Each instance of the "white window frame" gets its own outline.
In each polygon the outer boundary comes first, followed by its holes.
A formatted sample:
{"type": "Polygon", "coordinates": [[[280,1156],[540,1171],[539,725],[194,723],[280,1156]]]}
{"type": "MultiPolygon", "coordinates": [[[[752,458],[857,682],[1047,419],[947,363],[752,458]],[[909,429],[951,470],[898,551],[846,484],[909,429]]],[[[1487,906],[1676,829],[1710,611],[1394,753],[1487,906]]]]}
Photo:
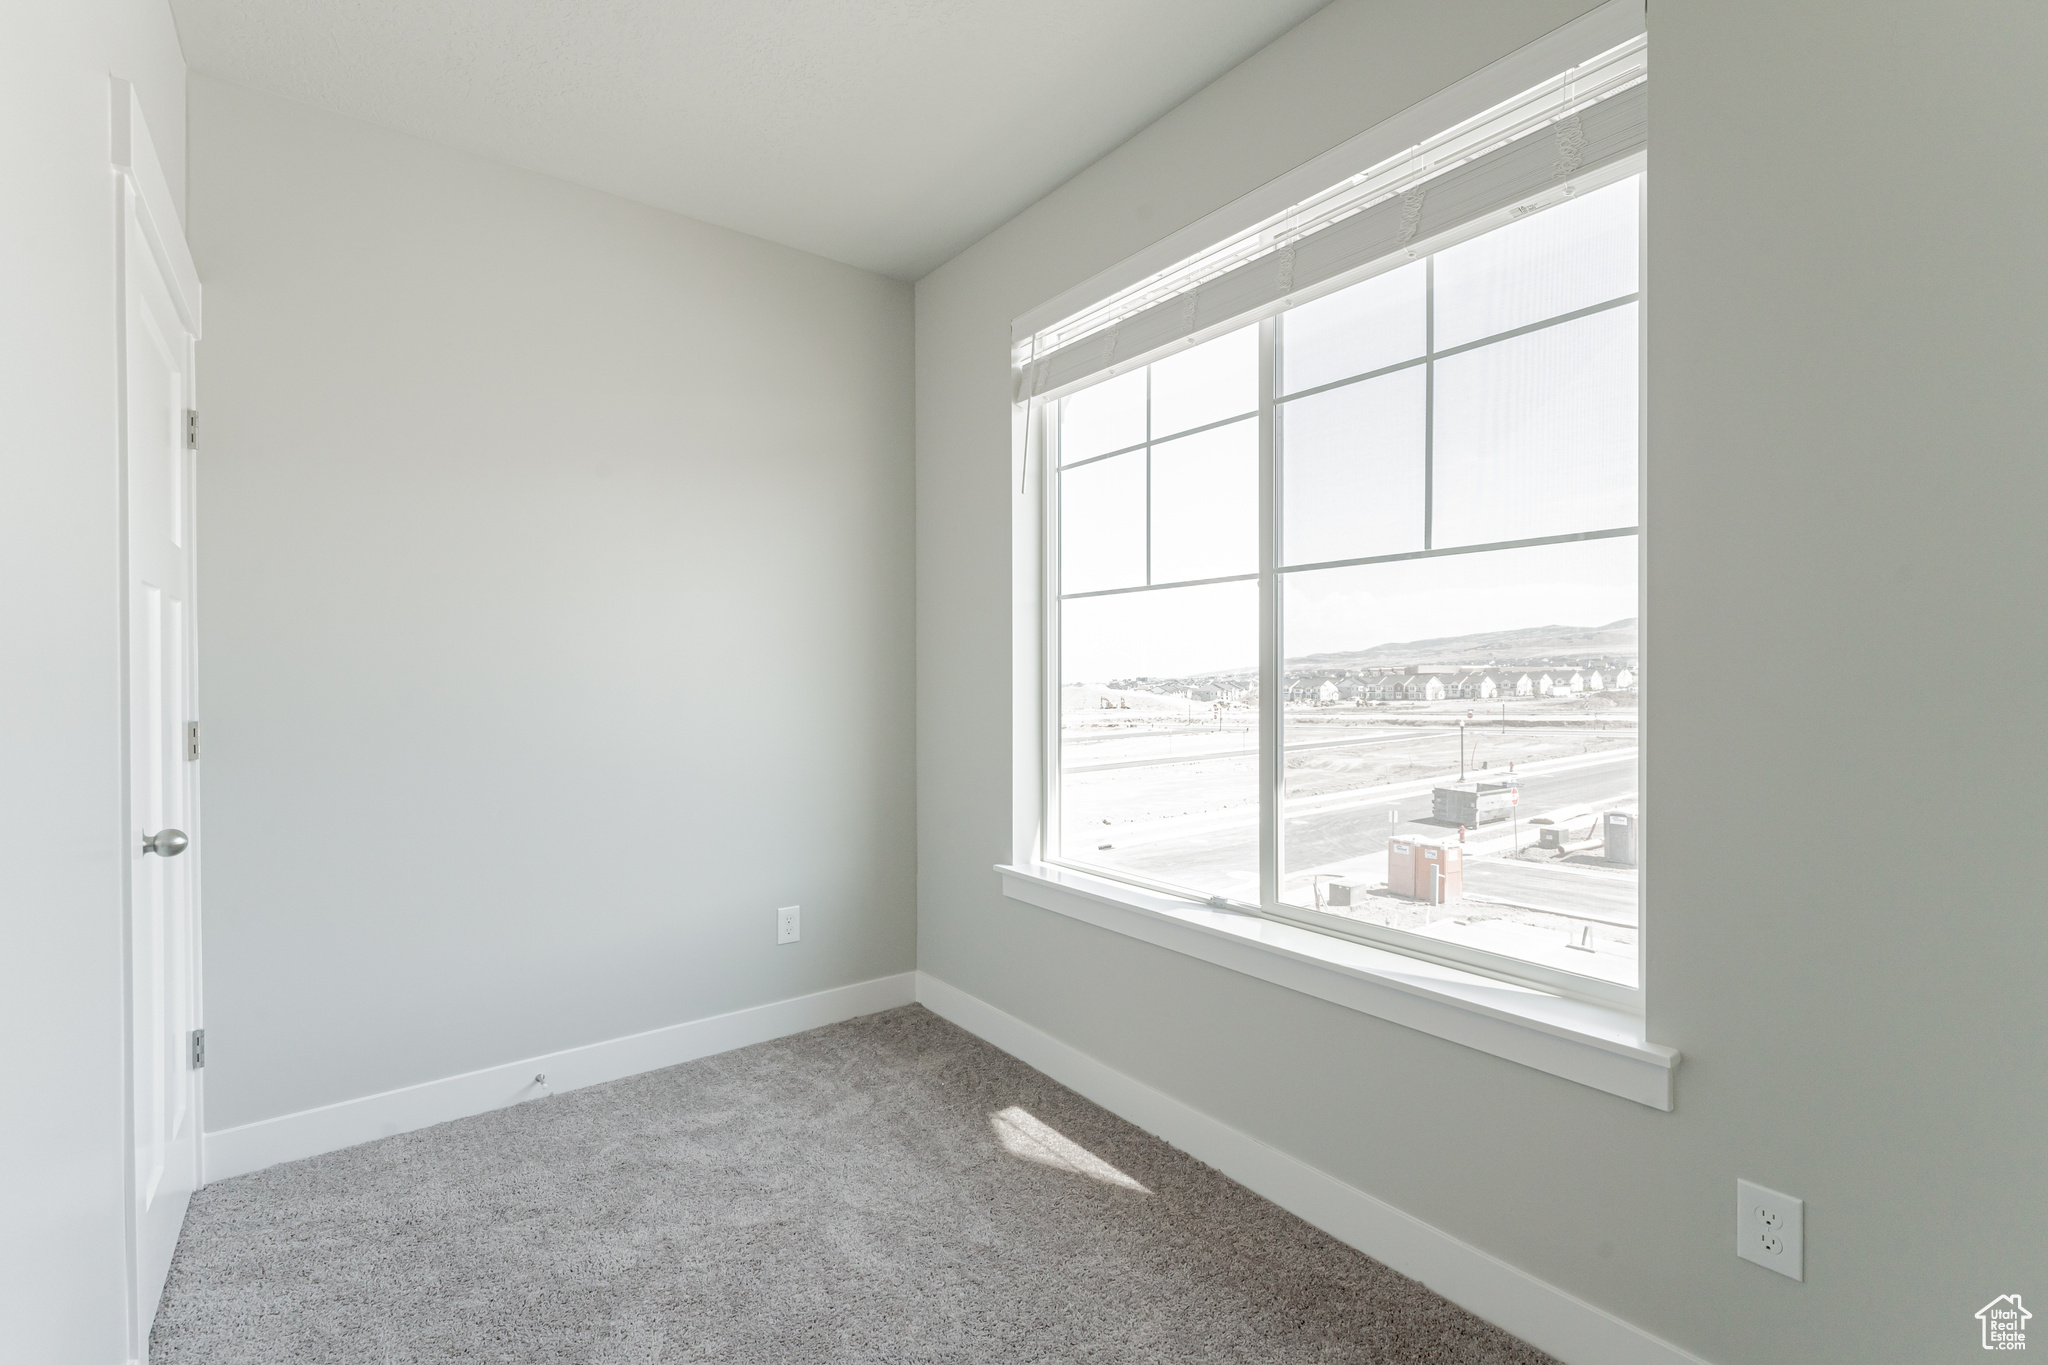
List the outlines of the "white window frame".
{"type": "MultiPolygon", "coordinates": [[[[1507,548],[1629,535],[1644,543],[1640,501],[1643,476],[1642,431],[1638,435],[1638,518],[1635,526],[1536,538],[1504,545],[1431,550],[1328,564],[1279,565],[1282,511],[1274,438],[1275,416],[1280,404],[1323,391],[1323,386],[1281,399],[1276,393],[1278,316],[1292,306],[1434,254],[1453,243],[1439,240],[1370,266],[1257,315],[1259,380],[1260,563],[1257,573],[1202,582],[1257,581],[1259,588],[1259,784],[1260,904],[1229,901],[1089,862],[1059,848],[1061,776],[1059,458],[1052,399],[1029,399],[1028,427],[1035,435],[1037,496],[1040,502],[1041,546],[1039,759],[1042,766],[1039,861],[1147,890],[1249,913],[1507,981],[1642,1012],[1642,990],[1400,930],[1289,905],[1279,895],[1285,802],[1282,589],[1287,574],[1368,562],[1493,552],[1507,548]]],[[[1433,366],[1439,358],[1642,301],[1640,282],[1636,292],[1437,353],[1433,346],[1409,365],[1433,366]]],[[[1573,183],[1581,194],[1644,172],[1646,157],[1638,154],[1573,183]]],[[[1644,907],[1638,894],[1637,982],[1643,981],[1644,907]]],[[[1639,415],[1643,407],[1641,354],[1644,329],[1638,325],[1639,415]]],[[[1639,620],[1648,615],[1639,553],[1639,620]]],[[[1238,317],[1216,329],[1219,335],[1252,324],[1238,317]]],[[[1149,585],[1129,591],[1171,590],[1182,585],[1149,585]]],[[[1639,732],[1638,770],[1646,761],[1639,732]]],[[[1638,691],[1640,709],[1649,689],[1638,691]]]]}
{"type": "MultiPolygon", "coordinates": [[[[1645,856],[1638,904],[1637,985],[1632,988],[1418,935],[1282,904],[1279,897],[1284,770],[1279,593],[1285,574],[1311,566],[1278,566],[1279,501],[1273,449],[1275,318],[1284,311],[1494,229],[1517,217],[1647,170],[1647,154],[1640,152],[1342,275],[1194,332],[1174,346],[1134,356],[1081,380],[1017,402],[1015,413],[1016,490],[1022,497],[1014,549],[1018,583],[1015,645],[1031,676],[1019,672],[1014,864],[1005,868],[1006,885],[1020,885],[1034,863],[1054,880],[1089,887],[1088,897],[1109,901],[1120,884],[1152,911],[1176,902],[1244,915],[1465,973],[1634,1017],[1637,1042],[1673,1066],[1677,1054],[1641,1039],[1650,934],[1648,861],[1645,856]],[[1261,904],[1232,903],[1063,856],[1056,848],[1060,785],[1059,531],[1057,437],[1049,417],[1057,399],[1255,322],[1260,328],[1260,690],[1259,745],[1261,904]]],[[[1569,36],[1568,28],[1500,65],[1424,104],[1432,110],[1467,102],[1543,65],[1569,36]]],[[[1646,395],[1641,390],[1648,304],[1645,275],[1633,298],[1639,309],[1638,547],[1647,545],[1646,395]]],[[[1579,48],[1595,50],[1624,23],[1640,24],[1640,10],[1622,0],[1580,20],[1579,48]]],[[[1154,250],[1081,288],[1098,290],[1118,272],[1130,278],[1127,288],[1172,268],[1154,250]]],[[[1025,336],[1071,311],[1076,290],[1018,319],[1017,333],[1025,336]]],[[[1649,699],[1647,686],[1639,694],[1639,773],[1649,770],[1649,699]]],[[[1638,550],[1638,596],[1643,638],[1648,637],[1647,556],[1638,550]]],[[[1390,122],[1412,130],[1417,111],[1390,122]]],[[[1253,217],[1242,203],[1232,209],[1241,220],[1253,217]]],[[[1186,232],[1168,240],[1186,246],[1186,232]]],[[[1282,180],[1299,188],[1299,175],[1282,180]]]]}

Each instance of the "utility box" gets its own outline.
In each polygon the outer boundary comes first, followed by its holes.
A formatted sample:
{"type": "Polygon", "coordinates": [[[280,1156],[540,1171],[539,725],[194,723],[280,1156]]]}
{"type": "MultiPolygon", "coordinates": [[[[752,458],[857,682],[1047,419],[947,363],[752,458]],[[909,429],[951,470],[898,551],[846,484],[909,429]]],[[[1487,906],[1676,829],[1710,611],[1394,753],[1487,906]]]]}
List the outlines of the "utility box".
{"type": "Polygon", "coordinates": [[[1454,843],[1425,843],[1418,841],[1415,846],[1414,875],[1415,887],[1414,898],[1440,904],[1462,895],[1462,849],[1454,843]]]}
{"type": "Polygon", "coordinates": [[[1632,813],[1609,811],[1603,816],[1603,833],[1605,857],[1609,862],[1631,866],[1636,866],[1638,859],[1638,817],[1632,813]]]}
{"type": "Polygon", "coordinates": [[[1576,809],[1555,810],[1534,817],[1527,822],[1538,831],[1538,846],[1543,849],[1563,849],[1574,843],[1593,838],[1601,831],[1598,816],[1580,807],[1576,809]]]}
{"type": "Polygon", "coordinates": [[[1388,892],[1393,895],[1413,898],[1417,897],[1415,870],[1419,860],[1416,852],[1417,840],[1392,837],[1388,845],[1388,892]]]}
{"type": "Polygon", "coordinates": [[[1514,812],[1517,783],[1511,780],[1504,782],[1482,782],[1434,788],[1432,814],[1435,821],[1475,828],[1485,823],[1507,819],[1514,812]]]}
{"type": "Polygon", "coordinates": [[[1333,881],[1328,888],[1324,901],[1325,905],[1334,908],[1350,908],[1366,903],[1368,889],[1364,883],[1333,881]]]}

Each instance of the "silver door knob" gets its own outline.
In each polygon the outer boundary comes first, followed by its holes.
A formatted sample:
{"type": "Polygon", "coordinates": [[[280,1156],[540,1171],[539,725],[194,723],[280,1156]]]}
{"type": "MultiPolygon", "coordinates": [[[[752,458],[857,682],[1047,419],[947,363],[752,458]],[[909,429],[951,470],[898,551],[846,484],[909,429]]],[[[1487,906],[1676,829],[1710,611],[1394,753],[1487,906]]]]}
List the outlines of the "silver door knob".
{"type": "Polygon", "coordinates": [[[154,853],[164,857],[173,857],[185,850],[189,843],[187,835],[180,830],[168,828],[151,835],[145,835],[143,841],[143,854],[154,853]]]}

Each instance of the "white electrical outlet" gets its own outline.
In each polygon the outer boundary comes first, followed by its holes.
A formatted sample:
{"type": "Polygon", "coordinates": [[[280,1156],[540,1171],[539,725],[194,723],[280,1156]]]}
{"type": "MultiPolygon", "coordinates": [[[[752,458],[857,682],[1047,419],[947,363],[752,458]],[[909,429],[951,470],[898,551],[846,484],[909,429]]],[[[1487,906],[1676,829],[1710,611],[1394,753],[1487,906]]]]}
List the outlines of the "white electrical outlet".
{"type": "Polygon", "coordinates": [[[1737,1256],[1794,1279],[1803,1282],[1803,1201],[1749,1181],[1738,1179],[1737,1256]]]}
{"type": "Polygon", "coordinates": [[[777,944],[796,943],[800,938],[800,906],[781,907],[777,913],[777,944]]]}

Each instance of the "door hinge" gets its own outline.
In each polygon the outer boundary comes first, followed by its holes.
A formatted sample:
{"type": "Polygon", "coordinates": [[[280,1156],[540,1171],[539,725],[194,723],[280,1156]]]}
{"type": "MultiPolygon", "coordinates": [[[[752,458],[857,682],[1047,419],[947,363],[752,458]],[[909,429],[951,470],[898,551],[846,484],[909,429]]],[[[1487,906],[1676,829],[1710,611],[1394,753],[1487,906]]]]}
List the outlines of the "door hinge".
{"type": "Polygon", "coordinates": [[[200,726],[198,721],[189,721],[186,726],[186,761],[197,761],[200,757],[200,726]]]}
{"type": "Polygon", "coordinates": [[[188,449],[196,450],[198,442],[197,435],[198,414],[196,409],[186,409],[185,414],[185,443],[188,449]]]}
{"type": "Polygon", "coordinates": [[[205,1031],[203,1027],[192,1031],[191,1038],[191,1068],[196,1069],[203,1069],[206,1063],[205,1048],[205,1031]]]}

